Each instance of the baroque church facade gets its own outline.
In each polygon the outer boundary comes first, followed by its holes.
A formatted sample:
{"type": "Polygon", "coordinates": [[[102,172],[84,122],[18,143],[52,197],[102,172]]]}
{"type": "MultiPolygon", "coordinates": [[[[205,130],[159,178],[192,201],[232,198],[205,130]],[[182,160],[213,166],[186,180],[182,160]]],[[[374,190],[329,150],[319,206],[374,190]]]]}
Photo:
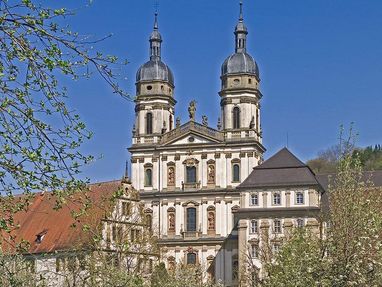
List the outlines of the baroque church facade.
{"type": "MultiPolygon", "coordinates": [[[[273,218],[274,212],[268,213],[268,209],[278,210],[293,207],[295,198],[297,207],[303,206],[306,210],[312,204],[316,209],[319,205],[320,193],[319,186],[311,173],[314,188],[310,191],[310,185],[297,188],[299,193],[291,192],[289,186],[269,190],[269,185],[252,187],[248,182],[253,172],[253,168],[262,163],[265,149],[262,143],[260,74],[257,64],[253,58],[247,51],[247,29],[243,19],[242,3],[240,6],[240,16],[234,31],[235,39],[235,52],[224,61],[221,68],[220,115],[217,129],[210,127],[206,118],[200,123],[195,121],[195,101],[189,104],[189,121],[182,125],[174,113],[176,103],[174,77],[169,67],[162,61],[161,54],[162,38],[158,28],[157,15],[155,15],[154,29],[150,37],[150,59],[138,69],[136,78],[135,122],[133,128],[132,144],[129,149],[131,156],[131,178],[133,187],[140,193],[140,198],[145,206],[145,213],[151,218],[161,251],[161,259],[170,270],[177,264],[200,264],[208,277],[224,282],[225,286],[235,286],[242,275],[240,270],[247,269],[247,250],[257,257],[250,261],[260,270],[262,265],[257,255],[261,245],[258,230],[272,229],[273,220],[255,218],[250,214],[258,208],[266,218],[273,218]],[[310,196],[312,201],[304,200],[310,196]]],[[[280,157],[285,157],[292,167],[303,165],[307,172],[311,171],[288,151],[283,151],[280,157]]],[[[277,234],[281,233],[282,225],[293,225],[295,221],[277,219],[277,234]]],[[[298,225],[307,222],[306,216],[302,220],[298,225]]]]}

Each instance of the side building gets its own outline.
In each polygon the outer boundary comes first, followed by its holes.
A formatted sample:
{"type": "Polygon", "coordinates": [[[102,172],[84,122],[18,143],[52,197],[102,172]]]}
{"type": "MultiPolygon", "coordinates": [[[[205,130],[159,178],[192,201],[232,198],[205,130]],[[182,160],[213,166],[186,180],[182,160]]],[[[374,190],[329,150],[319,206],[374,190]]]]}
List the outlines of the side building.
{"type": "MultiPolygon", "coordinates": [[[[66,199],[66,203],[60,208],[56,208],[57,198],[49,192],[42,192],[34,194],[25,208],[14,215],[14,229],[8,233],[4,231],[0,236],[0,253],[4,256],[9,256],[10,268],[19,273],[35,274],[37,282],[46,286],[71,286],[84,285],[89,286],[94,281],[100,281],[103,276],[110,276],[114,266],[132,273],[148,276],[158,258],[158,254],[154,248],[155,244],[151,239],[151,218],[143,215],[143,207],[139,199],[139,195],[126,179],[92,184],[85,189],[66,199]],[[21,254],[25,261],[19,260],[15,253],[21,254]]],[[[16,197],[15,200],[23,200],[23,197],[16,197]]],[[[108,283],[113,282],[110,277],[108,283]]]]}

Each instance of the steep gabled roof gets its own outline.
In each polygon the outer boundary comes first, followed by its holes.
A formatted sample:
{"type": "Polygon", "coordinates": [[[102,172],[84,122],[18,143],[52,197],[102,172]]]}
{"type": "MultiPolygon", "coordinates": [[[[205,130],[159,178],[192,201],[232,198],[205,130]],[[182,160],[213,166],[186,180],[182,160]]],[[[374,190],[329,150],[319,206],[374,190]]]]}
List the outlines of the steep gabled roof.
{"type": "Polygon", "coordinates": [[[288,186],[305,186],[320,185],[316,179],[315,175],[310,168],[301,161],[285,147],[278,152],[259,166],[255,167],[251,173],[237,188],[242,189],[259,188],[288,186]]]}
{"type": "Polygon", "coordinates": [[[91,183],[86,191],[79,192],[67,199],[67,203],[62,208],[55,210],[56,197],[49,192],[41,193],[36,193],[25,210],[20,211],[14,215],[15,225],[20,225],[10,234],[15,237],[15,241],[9,240],[9,234],[2,233],[3,238],[0,237],[0,244],[3,239],[2,250],[11,252],[14,248],[14,243],[18,244],[22,240],[29,242],[30,247],[27,253],[45,253],[86,248],[92,243],[92,239],[99,230],[102,219],[107,217],[113,205],[111,200],[114,193],[120,189],[121,185],[121,180],[112,181],[92,184],[91,183]],[[88,199],[90,202],[90,206],[86,213],[75,219],[71,213],[78,212],[83,205],[88,199]],[[92,231],[90,232],[84,232],[84,225],[92,231]]]}
{"type": "Polygon", "coordinates": [[[279,151],[267,160],[260,165],[254,168],[257,169],[270,169],[283,168],[287,168],[296,167],[294,168],[302,167],[306,167],[306,165],[301,161],[285,147],[279,151]]]}

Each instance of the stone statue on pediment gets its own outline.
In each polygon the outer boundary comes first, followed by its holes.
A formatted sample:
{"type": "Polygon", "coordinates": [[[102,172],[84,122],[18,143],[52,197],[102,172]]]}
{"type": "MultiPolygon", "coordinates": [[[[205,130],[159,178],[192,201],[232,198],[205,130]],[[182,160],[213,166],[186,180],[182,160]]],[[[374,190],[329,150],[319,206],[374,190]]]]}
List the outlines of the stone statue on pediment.
{"type": "Polygon", "coordinates": [[[196,102],[197,101],[193,100],[189,103],[188,111],[189,113],[189,117],[191,121],[194,121],[195,120],[196,106],[196,102]]]}

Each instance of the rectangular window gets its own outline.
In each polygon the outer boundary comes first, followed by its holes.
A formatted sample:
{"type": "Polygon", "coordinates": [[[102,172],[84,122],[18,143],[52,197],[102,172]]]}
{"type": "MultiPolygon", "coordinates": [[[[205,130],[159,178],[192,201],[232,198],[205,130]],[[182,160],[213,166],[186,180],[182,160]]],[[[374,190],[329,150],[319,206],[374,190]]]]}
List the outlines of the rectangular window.
{"type": "Polygon", "coordinates": [[[299,204],[304,204],[304,194],[301,192],[297,192],[296,195],[296,203],[299,204]]]}
{"type": "Polygon", "coordinates": [[[275,219],[274,222],[274,233],[278,234],[281,233],[281,221],[277,219],[275,219]]]}
{"type": "Polygon", "coordinates": [[[273,193],[273,204],[276,205],[281,205],[281,194],[277,192],[275,193],[273,193]]]}
{"type": "Polygon", "coordinates": [[[252,194],[250,196],[250,205],[254,206],[257,205],[258,205],[258,194],[256,193],[252,194]]]}
{"type": "Polygon", "coordinates": [[[186,182],[189,183],[196,183],[196,167],[194,166],[189,166],[187,167],[186,168],[186,182]]]}
{"type": "Polygon", "coordinates": [[[250,233],[257,233],[258,229],[258,224],[257,220],[251,220],[250,231],[250,233]]]}

